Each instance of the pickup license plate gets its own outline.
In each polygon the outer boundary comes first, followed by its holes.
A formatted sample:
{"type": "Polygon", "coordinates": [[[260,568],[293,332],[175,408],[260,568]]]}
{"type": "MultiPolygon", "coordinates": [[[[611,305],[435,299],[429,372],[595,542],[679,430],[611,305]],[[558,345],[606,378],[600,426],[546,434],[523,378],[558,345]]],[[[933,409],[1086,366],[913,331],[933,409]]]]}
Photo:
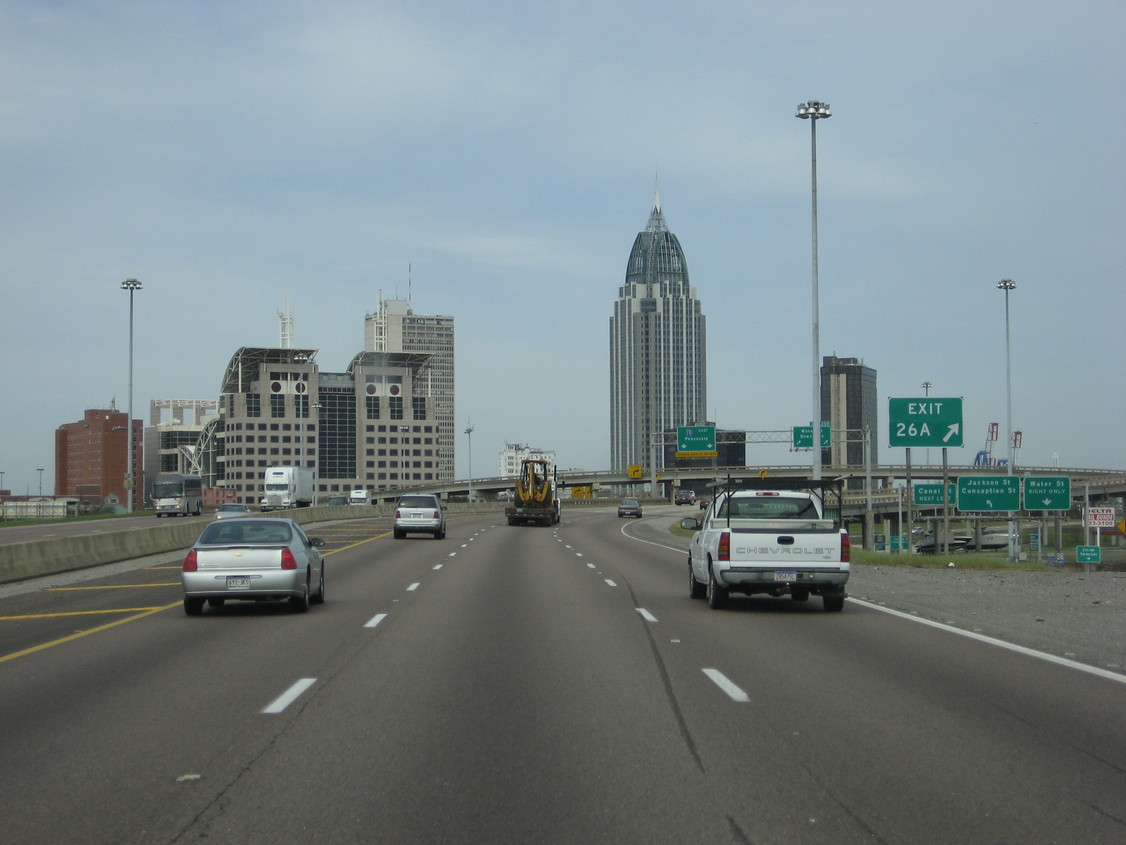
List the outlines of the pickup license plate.
{"type": "Polygon", "coordinates": [[[796,572],[790,571],[785,572],[781,571],[776,571],[774,574],[774,581],[779,582],[791,582],[797,580],[796,572]]]}
{"type": "Polygon", "coordinates": [[[249,576],[228,576],[226,579],[226,588],[229,590],[249,589],[251,580],[249,576]]]}

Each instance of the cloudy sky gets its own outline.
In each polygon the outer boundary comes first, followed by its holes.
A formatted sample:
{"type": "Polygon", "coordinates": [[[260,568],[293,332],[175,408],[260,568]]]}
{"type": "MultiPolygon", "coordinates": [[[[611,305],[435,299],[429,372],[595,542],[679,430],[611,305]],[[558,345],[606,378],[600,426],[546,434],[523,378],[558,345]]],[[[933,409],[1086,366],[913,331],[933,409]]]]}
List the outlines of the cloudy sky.
{"type": "MultiPolygon", "coordinates": [[[[708,322],[708,407],[719,427],[765,431],[806,423],[810,415],[810,130],[793,112],[801,100],[827,100],[834,116],[818,124],[821,352],[862,359],[879,373],[881,461],[903,462],[904,451],[886,446],[886,398],[930,395],[964,397],[967,444],[950,461],[970,464],[993,420],[1005,427],[1004,277],[1017,280],[1011,297],[1012,413],[1026,466],[1125,467],[1126,180],[1123,90],[1126,8],[1117,0],[925,2],[673,2],[456,2],[0,0],[0,336],[8,359],[0,377],[0,465],[6,488],[36,492],[38,466],[52,485],[54,429],[93,408],[127,405],[128,297],[118,285],[133,276],[145,286],[136,296],[134,411],[145,418],[150,398],[216,398],[225,366],[237,347],[278,345],[278,313],[291,297],[297,346],[318,348],[321,369],[341,372],[363,344],[364,315],[410,288],[415,311],[456,317],[458,431],[473,424],[473,474],[491,474],[506,441],[557,450],[560,467],[608,467],[609,319],[634,237],[646,224],[658,178],[664,216],[680,240],[708,322]]],[[[751,451],[754,463],[804,463],[808,457],[774,444],[751,451]]],[[[467,437],[458,434],[458,476],[468,471],[467,437]]]]}

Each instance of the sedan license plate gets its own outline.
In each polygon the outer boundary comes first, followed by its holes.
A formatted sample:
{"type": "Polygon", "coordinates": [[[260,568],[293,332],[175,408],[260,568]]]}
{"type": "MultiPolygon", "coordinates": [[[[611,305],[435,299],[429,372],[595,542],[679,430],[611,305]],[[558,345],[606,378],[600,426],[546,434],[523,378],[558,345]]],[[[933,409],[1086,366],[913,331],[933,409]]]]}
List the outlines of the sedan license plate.
{"type": "Polygon", "coordinates": [[[251,580],[249,576],[228,576],[226,579],[226,588],[229,590],[249,589],[251,580]]]}
{"type": "Polygon", "coordinates": [[[790,571],[787,572],[779,571],[774,572],[774,581],[779,582],[791,582],[797,580],[796,572],[790,571]]]}

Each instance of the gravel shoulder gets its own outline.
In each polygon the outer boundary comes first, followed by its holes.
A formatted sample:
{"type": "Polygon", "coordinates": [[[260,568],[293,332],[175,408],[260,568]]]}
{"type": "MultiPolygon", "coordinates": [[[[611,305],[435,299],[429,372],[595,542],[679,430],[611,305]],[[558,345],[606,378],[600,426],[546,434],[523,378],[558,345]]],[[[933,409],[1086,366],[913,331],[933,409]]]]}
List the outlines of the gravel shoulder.
{"type": "Polygon", "coordinates": [[[1126,573],[1113,572],[1037,571],[1033,570],[997,571],[854,564],[848,590],[850,597],[1112,671],[1126,673],[1126,573]]]}

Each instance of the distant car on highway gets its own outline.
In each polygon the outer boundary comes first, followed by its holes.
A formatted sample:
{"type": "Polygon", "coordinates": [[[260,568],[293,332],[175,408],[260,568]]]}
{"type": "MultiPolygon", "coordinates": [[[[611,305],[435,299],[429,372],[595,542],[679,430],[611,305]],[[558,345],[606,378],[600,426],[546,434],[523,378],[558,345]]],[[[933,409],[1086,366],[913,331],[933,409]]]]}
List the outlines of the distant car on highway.
{"type": "Polygon", "coordinates": [[[676,491],[674,498],[674,503],[677,505],[691,505],[695,503],[696,495],[693,490],[680,489],[676,491]]]}
{"type": "Polygon", "coordinates": [[[218,506],[214,514],[214,519],[226,519],[251,515],[252,512],[248,506],[244,504],[234,503],[225,503],[218,506]]]}
{"type": "Polygon", "coordinates": [[[642,507],[638,500],[633,498],[623,498],[618,506],[617,515],[620,518],[626,517],[643,518],[642,507]]]}
{"type": "Polygon", "coordinates": [[[227,600],[252,601],[289,601],[296,612],[307,612],[311,603],[322,604],[325,599],[325,574],[322,554],[323,540],[308,537],[300,525],[290,519],[251,517],[214,521],[208,525],[188,552],[182,565],[183,604],[186,615],[201,615],[205,601],[212,608],[222,607],[227,600]]]}
{"type": "Polygon", "coordinates": [[[401,497],[395,505],[393,535],[395,539],[403,539],[408,532],[431,533],[435,539],[444,539],[446,531],[445,515],[439,498],[434,494],[409,494],[401,497]]]}
{"type": "Polygon", "coordinates": [[[711,498],[699,498],[697,501],[698,508],[702,510],[706,510],[711,503],[711,498]]]}

